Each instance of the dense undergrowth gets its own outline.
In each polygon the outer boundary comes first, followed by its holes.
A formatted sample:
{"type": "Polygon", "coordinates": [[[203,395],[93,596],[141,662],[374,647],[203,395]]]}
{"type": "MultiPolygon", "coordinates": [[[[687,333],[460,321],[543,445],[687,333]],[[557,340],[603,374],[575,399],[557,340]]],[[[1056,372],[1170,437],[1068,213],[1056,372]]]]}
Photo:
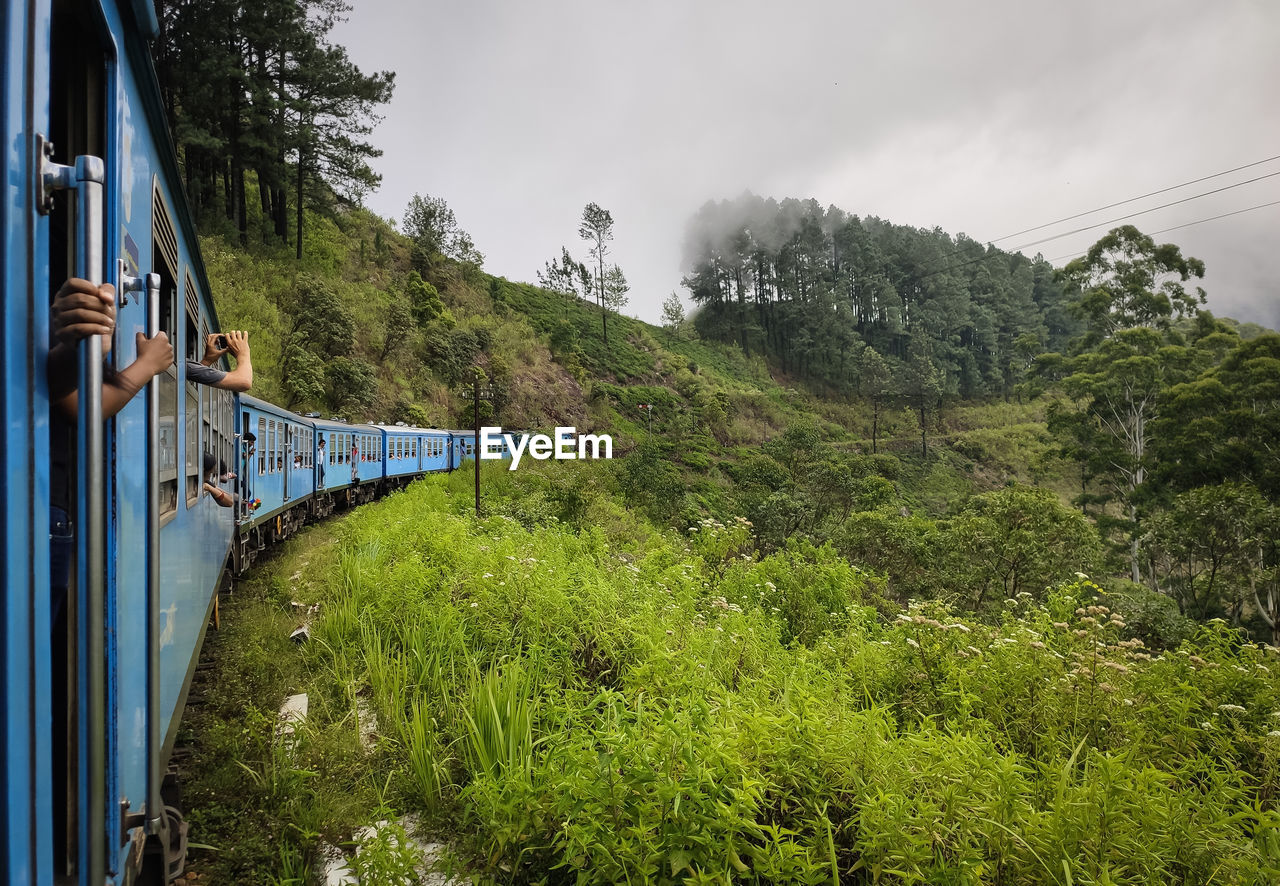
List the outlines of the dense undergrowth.
{"type": "Polygon", "coordinates": [[[452,845],[455,870],[480,882],[545,883],[1263,884],[1280,878],[1280,650],[1248,643],[1221,621],[1202,626],[1177,648],[1147,647],[1113,600],[1088,578],[1066,573],[1053,584],[1003,599],[984,621],[957,615],[938,599],[899,606],[888,599],[884,579],[827,548],[799,542],[762,554],[746,521],[705,521],[683,535],[653,528],[615,499],[605,470],[548,464],[525,472],[486,471],[487,517],[470,516],[469,473],[429,479],[324,528],[334,544],[289,549],[241,592],[237,643],[215,640],[220,668],[245,680],[198,724],[197,839],[217,846],[199,864],[226,882],[303,882],[321,839],[349,843],[355,826],[409,811],[452,845]],[[274,709],[284,693],[306,689],[312,716],[291,745],[275,737],[274,709]],[[319,607],[310,644],[293,654],[282,640],[290,600],[319,607]],[[376,719],[376,743],[364,751],[358,737],[376,719]]]}

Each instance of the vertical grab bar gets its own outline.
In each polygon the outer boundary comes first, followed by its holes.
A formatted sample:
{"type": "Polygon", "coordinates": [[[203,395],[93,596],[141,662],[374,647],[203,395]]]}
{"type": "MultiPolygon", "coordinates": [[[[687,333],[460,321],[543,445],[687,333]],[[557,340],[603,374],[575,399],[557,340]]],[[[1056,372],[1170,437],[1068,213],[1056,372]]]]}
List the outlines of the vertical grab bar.
{"type": "MultiPolygon", "coordinates": [[[[77,477],[77,603],[83,602],[77,615],[77,668],[81,681],[80,730],[85,739],[83,750],[84,766],[80,773],[84,815],[80,823],[79,868],[93,884],[106,882],[106,720],[105,553],[105,454],[102,400],[103,356],[101,337],[94,335],[81,340],[78,349],[76,473],[77,477]]],[[[40,137],[38,173],[44,198],[39,211],[49,213],[54,190],[76,190],[75,275],[99,286],[105,278],[103,193],[106,165],[100,157],[79,155],[72,166],[52,163],[53,145],[40,137]]]]}
{"type": "MultiPolygon", "coordinates": [[[[160,403],[160,376],[156,375],[148,382],[146,396],[147,430],[146,462],[147,492],[147,575],[146,598],[147,622],[146,704],[147,728],[147,786],[146,791],[147,833],[161,834],[167,821],[160,795],[161,781],[160,767],[161,737],[160,720],[159,619],[160,553],[159,549],[160,521],[159,473],[160,465],[159,439],[160,403]]],[[[147,338],[154,338],[160,330],[160,292],[161,282],[159,274],[151,273],[146,275],[147,338]]]]}
{"type": "MultiPolygon", "coordinates": [[[[84,654],[80,671],[85,677],[82,732],[86,740],[85,756],[86,818],[81,854],[90,884],[106,882],[106,747],[107,741],[105,603],[105,458],[102,398],[103,368],[102,339],[95,335],[82,339],[79,346],[77,449],[78,520],[81,526],[77,578],[85,605],[78,630],[80,647],[84,654]]],[[[106,166],[100,157],[77,156],[73,170],[76,193],[76,275],[98,286],[105,276],[103,245],[103,192],[106,166]]]]}

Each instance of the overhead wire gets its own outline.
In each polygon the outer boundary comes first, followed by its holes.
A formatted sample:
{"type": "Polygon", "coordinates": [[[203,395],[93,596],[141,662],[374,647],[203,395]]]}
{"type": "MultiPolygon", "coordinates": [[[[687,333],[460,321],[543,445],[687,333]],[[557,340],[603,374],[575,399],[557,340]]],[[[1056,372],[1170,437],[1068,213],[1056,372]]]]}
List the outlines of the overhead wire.
{"type": "Polygon", "coordinates": [[[1037,240],[1015,247],[1011,251],[1017,252],[1027,248],[1075,234],[1112,224],[1193,200],[1219,193],[1280,175],[1280,170],[1237,183],[1208,191],[1115,218],[1037,240]]]}
{"type": "MultiPolygon", "coordinates": [[[[939,267],[921,275],[916,279],[926,279],[941,273],[962,268],[990,258],[994,255],[1018,253],[1025,249],[1069,236],[1120,222],[1163,209],[1260,181],[1280,175],[1280,170],[1240,182],[1225,186],[1115,218],[1044,238],[994,253],[989,253],[953,266],[939,267]]],[[[958,250],[943,257],[943,262],[961,252],[958,250]]],[[[1180,225],[1154,233],[1162,233],[1184,226],[1180,225]]],[[[1273,204],[1262,204],[1249,209],[1260,208],[1273,204]]],[[[1237,213],[1225,213],[1221,217],[1226,217],[1237,213]]],[[[1251,211],[1248,209],[1237,212],[1251,211]]]]}
{"type": "MultiPolygon", "coordinates": [[[[1151,232],[1149,236],[1153,236],[1209,222],[1280,204],[1280,199],[1253,206],[1190,222],[1151,232]]],[[[1053,263],[1070,258],[1075,258],[1085,253],[1077,251],[1048,260],[1053,263]]]]}
{"type": "MultiPolygon", "coordinates": [[[[1039,230],[1129,203],[1250,168],[1280,159],[1280,154],[1150,192],[1143,195],[1112,203],[1046,223],[1038,225],[989,241],[989,245],[1023,234],[1039,230]]],[[[1027,248],[1145,214],[1280,175],[1278,171],[1239,182],[1144,210],[1021,245],[1001,252],[1015,253],[1027,248]]],[[[991,255],[985,255],[951,267],[941,266],[922,275],[920,279],[967,266],[987,259],[991,255]]],[[[941,257],[943,263],[965,250],[957,249],[941,257]]]]}
{"type": "Polygon", "coordinates": [[[994,244],[1013,237],[1043,229],[1058,224],[1070,221],[1108,209],[1134,202],[1194,184],[1209,180],[1279,159],[1280,154],[1266,159],[1256,161],[1179,184],[1157,190],[1135,197],[1122,200],[1046,223],[1021,230],[989,241],[994,244]]]}

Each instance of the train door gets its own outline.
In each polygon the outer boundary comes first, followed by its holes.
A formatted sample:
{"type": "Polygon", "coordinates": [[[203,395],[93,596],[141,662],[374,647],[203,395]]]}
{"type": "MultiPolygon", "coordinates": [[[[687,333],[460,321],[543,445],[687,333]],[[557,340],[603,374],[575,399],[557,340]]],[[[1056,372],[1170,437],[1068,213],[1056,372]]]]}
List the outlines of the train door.
{"type": "MultiPolygon", "coordinates": [[[[114,648],[107,640],[113,629],[114,580],[107,553],[115,535],[110,521],[112,425],[103,425],[101,397],[103,362],[100,340],[87,339],[78,346],[78,372],[69,386],[78,392],[76,418],[64,418],[58,409],[51,418],[50,502],[55,514],[63,514],[53,565],[55,588],[51,590],[52,738],[53,879],[103,883],[116,866],[121,827],[116,786],[114,716],[114,648]]],[[[80,0],[56,0],[52,3],[49,69],[49,140],[53,162],[72,166],[76,189],[56,193],[49,219],[48,292],[38,293],[44,304],[63,280],[76,275],[96,283],[107,281],[108,245],[105,233],[114,223],[112,184],[116,177],[114,97],[117,77],[114,47],[98,5],[80,0]]],[[[64,384],[55,370],[54,384],[64,384]]]]}
{"type": "Polygon", "coordinates": [[[284,433],[284,456],[282,469],[283,501],[289,501],[289,482],[293,468],[293,452],[294,446],[293,435],[294,431],[293,426],[282,422],[284,433]]]}

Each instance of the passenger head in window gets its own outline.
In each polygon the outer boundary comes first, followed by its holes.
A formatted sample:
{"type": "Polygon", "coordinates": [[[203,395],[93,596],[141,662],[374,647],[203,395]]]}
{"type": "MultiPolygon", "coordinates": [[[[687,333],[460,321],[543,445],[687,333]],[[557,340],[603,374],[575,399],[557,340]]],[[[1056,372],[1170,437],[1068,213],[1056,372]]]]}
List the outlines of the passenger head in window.
{"type": "Polygon", "coordinates": [[[233,330],[223,334],[214,333],[206,336],[204,355],[200,361],[188,360],[186,365],[187,381],[232,391],[247,392],[252,387],[253,373],[248,335],[245,331],[233,330]],[[213,365],[228,353],[236,359],[236,367],[229,372],[217,368],[213,365]]]}
{"type": "Polygon", "coordinates": [[[232,507],[235,502],[235,495],[217,486],[218,476],[218,461],[212,453],[205,451],[203,455],[203,487],[205,492],[209,494],[218,505],[224,507],[232,507]]]}

